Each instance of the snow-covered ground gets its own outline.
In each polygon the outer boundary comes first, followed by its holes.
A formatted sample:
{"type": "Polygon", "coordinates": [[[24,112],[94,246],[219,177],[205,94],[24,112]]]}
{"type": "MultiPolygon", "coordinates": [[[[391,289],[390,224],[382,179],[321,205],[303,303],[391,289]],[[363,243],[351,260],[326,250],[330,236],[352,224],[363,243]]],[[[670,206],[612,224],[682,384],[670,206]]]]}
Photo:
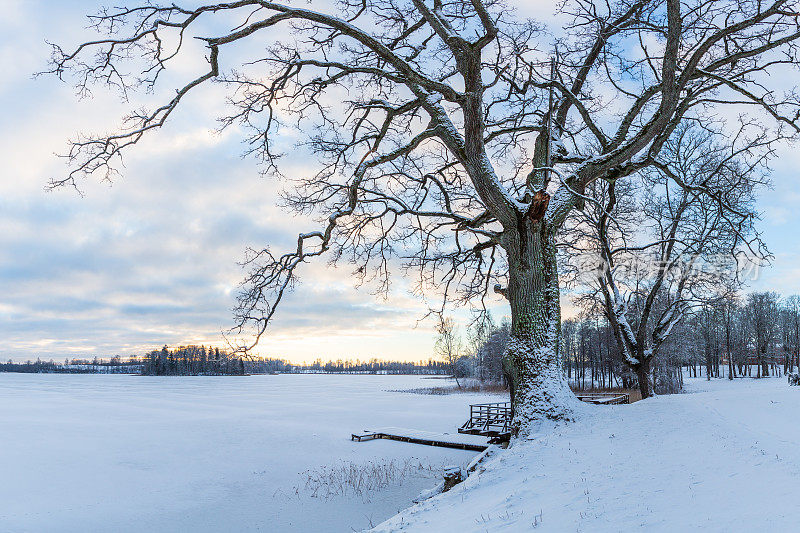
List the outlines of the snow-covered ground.
{"type": "Polygon", "coordinates": [[[476,453],[388,441],[350,442],[349,433],[370,427],[397,426],[432,431],[455,431],[468,415],[468,403],[498,399],[487,395],[428,396],[384,391],[443,384],[413,376],[365,376],[297,375],[230,377],[147,377],[116,375],[37,375],[0,373],[0,532],[253,531],[353,531],[377,524],[411,504],[412,498],[438,482],[439,477],[412,474],[385,489],[361,496],[349,493],[328,498],[311,496],[304,472],[345,465],[387,464],[404,465],[409,461],[438,469],[450,464],[466,465],[476,453]]]}
{"type": "Polygon", "coordinates": [[[498,532],[539,531],[660,531],[781,532],[798,531],[800,516],[800,387],[788,387],[785,378],[767,378],[759,380],[687,380],[687,394],[664,396],[624,406],[585,406],[579,421],[542,432],[536,439],[518,444],[486,462],[485,469],[447,493],[413,507],[381,524],[376,531],[498,532]]]}

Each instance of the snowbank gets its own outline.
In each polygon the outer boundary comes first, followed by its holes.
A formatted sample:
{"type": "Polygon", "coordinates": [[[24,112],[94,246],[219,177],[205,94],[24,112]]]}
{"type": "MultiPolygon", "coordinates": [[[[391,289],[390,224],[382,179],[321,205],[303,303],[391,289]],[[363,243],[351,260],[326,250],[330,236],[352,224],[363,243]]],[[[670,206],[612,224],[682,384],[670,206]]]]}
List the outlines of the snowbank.
{"type": "Polygon", "coordinates": [[[785,377],[756,380],[688,380],[687,394],[664,396],[622,406],[594,406],[584,411],[579,422],[556,427],[532,441],[522,442],[488,460],[485,466],[451,491],[407,509],[374,529],[381,532],[408,531],[508,532],[529,531],[629,531],[642,528],[647,531],[796,531],[800,484],[800,390],[787,386],[785,377]]]}

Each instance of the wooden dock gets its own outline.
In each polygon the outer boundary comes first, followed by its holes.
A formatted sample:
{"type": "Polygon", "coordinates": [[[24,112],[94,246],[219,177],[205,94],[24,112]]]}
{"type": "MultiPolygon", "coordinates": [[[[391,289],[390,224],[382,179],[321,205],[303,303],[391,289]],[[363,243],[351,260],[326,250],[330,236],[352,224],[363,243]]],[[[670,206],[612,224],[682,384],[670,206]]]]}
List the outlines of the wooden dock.
{"type": "Polygon", "coordinates": [[[626,393],[588,393],[576,392],[576,397],[583,402],[599,405],[607,405],[630,404],[630,395],[626,393]]]}
{"type": "MultiPolygon", "coordinates": [[[[512,410],[510,402],[496,402],[492,403],[474,404],[470,405],[470,417],[457,431],[463,434],[486,436],[491,438],[490,443],[496,443],[510,440],[510,427],[512,419],[512,410]]],[[[589,393],[577,392],[576,397],[581,401],[598,405],[607,405],[626,404],[630,403],[630,396],[626,393],[589,393]]]]}
{"type": "Polygon", "coordinates": [[[465,434],[487,436],[499,441],[508,440],[510,436],[510,426],[512,415],[512,411],[510,402],[496,402],[494,403],[474,404],[470,405],[470,418],[458,429],[458,433],[465,434]]]}
{"type": "Polygon", "coordinates": [[[365,440],[382,439],[393,440],[417,444],[474,451],[484,451],[490,446],[485,437],[474,435],[455,434],[431,432],[402,428],[388,427],[375,430],[365,430],[360,433],[351,433],[351,440],[360,442],[365,440]]]}
{"type": "MultiPolygon", "coordinates": [[[[359,433],[351,433],[351,440],[359,442],[376,439],[386,439],[418,444],[475,451],[485,451],[490,445],[509,441],[510,437],[510,427],[512,419],[512,411],[510,401],[470,405],[470,419],[459,428],[457,434],[431,432],[402,428],[390,427],[373,430],[365,430],[359,433]]],[[[575,394],[579,400],[589,403],[601,405],[626,404],[630,402],[629,395],[624,393],[583,393],[579,392],[575,394]]]]}

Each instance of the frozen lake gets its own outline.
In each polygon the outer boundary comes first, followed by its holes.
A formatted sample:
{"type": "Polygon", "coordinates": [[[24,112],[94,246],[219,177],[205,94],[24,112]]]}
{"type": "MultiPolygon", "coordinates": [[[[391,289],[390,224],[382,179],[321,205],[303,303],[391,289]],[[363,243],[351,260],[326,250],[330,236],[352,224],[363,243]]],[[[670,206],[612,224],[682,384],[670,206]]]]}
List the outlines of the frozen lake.
{"type": "Polygon", "coordinates": [[[393,392],[388,390],[441,385],[444,381],[412,376],[338,375],[294,375],[227,377],[154,377],[99,375],[0,374],[0,531],[344,531],[360,530],[379,523],[406,506],[420,491],[436,484],[439,469],[448,464],[466,465],[475,453],[388,441],[350,442],[350,432],[372,427],[395,426],[452,433],[467,418],[469,402],[498,401],[498,396],[471,394],[432,396],[393,392]],[[408,475],[380,490],[364,495],[348,493],[324,497],[307,486],[308,472],[319,474],[334,466],[384,464],[391,460],[396,467],[414,464],[408,475]],[[420,464],[434,472],[419,471],[420,464]]]}

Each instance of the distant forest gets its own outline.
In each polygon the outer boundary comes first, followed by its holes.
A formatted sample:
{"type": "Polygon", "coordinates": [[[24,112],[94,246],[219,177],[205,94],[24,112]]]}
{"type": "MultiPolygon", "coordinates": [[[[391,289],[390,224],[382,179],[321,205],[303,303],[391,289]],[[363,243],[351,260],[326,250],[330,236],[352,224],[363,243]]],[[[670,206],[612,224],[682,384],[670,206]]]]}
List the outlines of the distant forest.
{"type": "Polygon", "coordinates": [[[135,374],[156,376],[231,375],[296,373],[405,374],[428,374],[445,375],[450,373],[450,367],[446,362],[432,360],[416,362],[382,361],[375,358],[368,361],[351,360],[323,361],[319,359],[310,364],[293,364],[286,360],[259,357],[243,358],[213,347],[190,345],[171,349],[165,345],[161,350],[154,350],[142,356],[135,355],[125,358],[117,356],[106,359],[97,357],[90,359],[67,358],[62,362],[37,360],[33,361],[0,363],[0,372],[37,373],[135,374]]]}
{"type": "Polygon", "coordinates": [[[181,346],[171,351],[166,345],[160,350],[154,350],[142,357],[140,374],[161,376],[172,375],[244,375],[246,372],[243,360],[217,348],[191,345],[189,346],[181,346]]]}

